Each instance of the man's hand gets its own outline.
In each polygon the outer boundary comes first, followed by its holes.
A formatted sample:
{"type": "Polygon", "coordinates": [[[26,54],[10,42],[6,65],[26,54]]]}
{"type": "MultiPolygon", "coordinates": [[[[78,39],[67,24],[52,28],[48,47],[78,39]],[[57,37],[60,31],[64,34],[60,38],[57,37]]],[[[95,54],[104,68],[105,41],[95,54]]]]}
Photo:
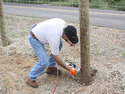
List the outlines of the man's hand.
{"type": "Polygon", "coordinates": [[[68,71],[70,71],[70,69],[74,68],[71,66],[67,66],[68,71]]]}

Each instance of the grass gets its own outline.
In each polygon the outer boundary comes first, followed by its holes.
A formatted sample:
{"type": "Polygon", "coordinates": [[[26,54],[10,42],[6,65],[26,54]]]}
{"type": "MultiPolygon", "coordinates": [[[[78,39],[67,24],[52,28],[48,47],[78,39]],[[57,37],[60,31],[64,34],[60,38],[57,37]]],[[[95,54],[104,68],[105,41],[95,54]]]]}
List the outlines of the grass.
{"type": "Polygon", "coordinates": [[[125,56],[125,52],[121,52],[121,56],[125,56]]]}
{"type": "Polygon", "coordinates": [[[8,82],[9,81],[8,78],[4,77],[2,80],[2,82],[8,82]]]}
{"type": "Polygon", "coordinates": [[[13,32],[11,36],[14,38],[16,38],[18,36],[13,32]]]}
{"type": "Polygon", "coordinates": [[[49,45],[44,45],[45,48],[48,49],[50,48],[49,45]]]}
{"type": "Polygon", "coordinates": [[[22,33],[22,36],[24,36],[28,35],[28,32],[24,30],[20,33],[22,33]]]}
{"type": "Polygon", "coordinates": [[[57,6],[63,6],[74,7],[78,7],[78,3],[74,3],[62,2],[50,2],[50,5],[57,6]]]}
{"type": "Polygon", "coordinates": [[[113,46],[112,48],[111,46],[111,51],[114,51],[115,50],[115,46],[113,46]]]}
{"type": "Polygon", "coordinates": [[[6,30],[7,32],[7,34],[11,34],[11,31],[10,30],[6,30]]]}
{"type": "Polygon", "coordinates": [[[99,55],[99,49],[97,44],[93,44],[93,47],[95,55],[99,55]]]}
{"type": "Polygon", "coordinates": [[[6,94],[7,92],[7,87],[5,86],[3,87],[1,87],[0,90],[0,94],[6,94]]]}
{"type": "Polygon", "coordinates": [[[120,88],[123,90],[125,90],[125,85],[122,83],[120,83],[120,88]]]}

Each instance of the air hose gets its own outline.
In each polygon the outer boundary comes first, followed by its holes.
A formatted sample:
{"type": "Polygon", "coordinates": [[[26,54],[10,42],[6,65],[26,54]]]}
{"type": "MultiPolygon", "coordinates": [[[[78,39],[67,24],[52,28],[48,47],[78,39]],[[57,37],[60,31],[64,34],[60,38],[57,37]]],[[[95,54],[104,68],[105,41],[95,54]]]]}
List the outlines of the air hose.
{"type": "Polygon", "coordinates": [[[55,94],[54,93],[57,86],[58,80],[58,65],[57,68],[57,78],[56,83],[54,87],[53,93],[51,94],[55,94]]]}

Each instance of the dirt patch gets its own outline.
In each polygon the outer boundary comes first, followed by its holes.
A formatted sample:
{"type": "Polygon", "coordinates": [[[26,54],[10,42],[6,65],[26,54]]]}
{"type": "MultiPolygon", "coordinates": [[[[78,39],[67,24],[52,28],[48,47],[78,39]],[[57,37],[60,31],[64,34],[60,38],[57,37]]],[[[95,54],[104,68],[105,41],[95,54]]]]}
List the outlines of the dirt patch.
{"type": "MultiPolygon", "coordinates": [[[[106,28],[102,27],[90,26],[90,61],[91,67],[97,69],[98,71],[96,75],[93,79],[92,84],[88,86],[85,86],[80,83],[80,77],[78,76],[72,76],[68,74],[70,73],[66,71],[60,67],[59,67],[63,72],[62,76],[59,77],[59,79],[55,94],[109,94],[125,94],[125,30],[114,29],[106,28]]],[[[0,94],[52,94],[53,89],[56,82],[56,76],[51,75],[47,75],[45,72],[38,77],[37,81],[40,85],[39,88],[35,89],[32,88],[27,85],[25,81],[32,67],[34,66],[37,59],[28,41],[28,37],[27,37],[31,27],[32,26],[37,23],[46,19],[37,18],[25,17],[20,16],[6,15],[7,33],[7,35],[12,43],[9,46],[5,47],[0,46],[0,94]]],[[[77,65],[80,66],[80,43],[77,44],[75,48],[72,48],[64,42],[60,57],[63,60],[68,59],[73,62],[77,65]]],[[[78,34],[79,32],[79,24],[73,23],[69,23],[68,21],[68,24],[73,24],[78,30],[78,34]]],[[[46,45],[46,49],[49,55],[50,52],[49,47],[50,46],[46,45]]]]}

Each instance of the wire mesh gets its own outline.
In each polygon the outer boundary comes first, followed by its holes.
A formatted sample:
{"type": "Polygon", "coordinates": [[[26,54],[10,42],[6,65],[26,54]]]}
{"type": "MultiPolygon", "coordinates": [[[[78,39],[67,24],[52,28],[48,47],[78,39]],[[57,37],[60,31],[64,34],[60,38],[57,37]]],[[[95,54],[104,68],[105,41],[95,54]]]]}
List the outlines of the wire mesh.
{"type": "MultiPolygon", "coordinates": [[[[72,24],[71,22],[75,22],[73,24],[77,29],[79,34],[79,27],[78,23],[79,23],[78,19],[80,18],[76,17],[76,15],[79,15],[78,4],[79,6],[78,0],[4,0],[5,6],[5,7],[9,7],[6,9],[9,10],[9,8],[15,9],[16,8],[22,8],[22,10],[16,11],[17,15],[21,15],[20,13],[24,11],[26,15],[24,16],[26,16],[29,14],[25,12],[25,8],[29,10],[31,14],[29,19],[24,17],[22,18],[25,19],[23,23],[22,20],[23,19],[18,16],[15,18],[11,17],[10,15],[6,15],[6,28],[7,36],[9,36],[9,38],[16,38],[24,36],[27,36],[30,29],[33,25],[42,21],[49,18],[47,15],[51,15],[51,18],[58,17],[64,17],[61,15],[66,15],[66,14],[70,15],[70,18],[66,21],[70,22],[68,24],[72,24]],[[35,17],[37,14],[35,16],[35,12],[33,12],[38,10],[44,10],[39,13],[40,14],[44,15],[44,13],[49,13],[46,15],[42,17],[44,18],[45,16],[45,19],[39,20],[35,17]],[[58,9],[55,9],[55,7],[49,5],[58,5],[58,9]],[[65,7],[61,8],[62,5],[67,6],[71,6],[69,7],[65,7]],[[11,18],[11,21],[8,22],[7,18],[11,18]],[[34,11],[33,10],[31,12],[30,8],[34,9],[34,11]],[[59,14],[57,14],[57,11],[59,11],[59,14]],[[48,10],[49,12],[45,11],[48,10]],[[52,15],[55,14],[55,16],[52,15]],[[45,5],[46,4],[48,5],[45,5]],[[31,17],[32,16],[34,17],[31,17]]],[[[116,2],[110,2],[107,0],[90,0],[90,5],[89,3],[90,8],[94,6],[94,8],[103,7],[104,7],[105,10],[110,8],[107,7],[115,8],[119,8],[118,7],[124,8],[124,6],[121,6],[119,5],[122,0],[120,0],[116,2]]],[[[67,52],[71,52],[71,54],[69,54],[69,56],[73,54],[74,56],[75,54],[74,58],[77,57],[81,57],[79,55],[77,56],[75,53],[78,53],[74,51],[80,50],[78,49],[76,45],[75,49],[77,50],[73,50],[74,48],[70,51],[65,51],[67,52]]],[[[68,17],[67,16],[63,18],[64,20],[68,17]]],[[[81,52],[79,51],[78,51],[79,54],[81,52]]],[[[83,27],[81,28],[85,28],[87,27],[83,27]]],[[[39,16],[37,17],[41,17],[42,16],[39,16]]],[[[83,16],[82,16],[83,18],[85,17],[83,16]]],[[[74,60],[73,60],[71,61],[76,61],[74,60]]],[[[69,49],[71,49],[70,47],[69,49]]],[[[80,62],[79,60],[78,62],[80,62]]],[[[78,44],[79,46],[79,43],[78,44]]]]}
{"type": "MultiPolygon", "coordinates": [[[[11,40],[11,38],[14,39],[25,36],[27,36],[30,30],[30,29],[33,25],[43,21],[47,19],[47,18],[39,20],[38,19],[40,18],[33,17],[26,18],[28,17],[22,17],[22,18],[18,16],[14,18],[10,15],[6,15],[6,27],[7,35],[11,40]],[[7,18],[11,18],[11,20],[7,20],[7,18]]],[[[32,4],[34,5],[33,8],[36,8],[36,11],[38,8],[38,10],[43,8],[44,7],[39,7],[43,5],[39,5],[41,4],[41,1],[44,1],[45,1],[47,2],[43,4],[50,4],[50,1],[48,0],[48,2],[46,0],[43,0],[39,1],[41,0],[4,0],[5,4],[5,8],[6,6],[10,6],[10,8],[20,8],[16,6],[19,6],[24,7],[28,9],[30,8],[30,7],[27,7],[31,5],[32,8],[32,4]],[[12,6],[10,5],[11,3],[12,5],[12,6]],[[35,2],[35,6],[34,4],[35,2]],[[38,4],[36,4],[37,2],[38,4]],[[26,4],[23,4],[24,3],[26,4]]],[[[80,47],[77,45],[81,44],[79,42],[75,47],[71,47],[65,43],[65,40],[64,43],[64,47],[62,49],[61,54],[61,58],[62,58],[64,62],[66,58],[67,59],[68,59],[72,61],[72,62],[76,62],[77,60],[79,67],[80,65],[80,47]]],[[[61,10],[63,11],[58,15],[53,17],[59,17],[63,14],[64,15],[69,13],[67,12],[74,12],[69,14],[74,18],[75,18],[75,15],[78,15],[78,9],[73,8],[76,10],[75,11],[70,9],[70,7],[67,11],[64,7],[64,9],[58,8],[60,9],[54,9],[56,10],[52,11],[51,10],[51,7],[48,7],[45,5],[46,7],[44,8],[49,10],[50,10],[49,12],[51,16],[51,14],[56,14],[56,11],[61,10]]],[[[72,19],[69,19],[67,25],[74,25],[78,30],[78,35],[79,33],[79,25],[77,24],[78,22],[75,23],[71,23],[70,20],[72,19]]],[[[70,3],[66,3],[67,1],[61,4],[71,5],[73,7],[73,1],[75,0],[70,0],[70,3]]],[[[61,0],[58,0],[59,3],[58,4],[60,5],[61,0]]],[[[77,20],[79,19],[78,17],[77,20]]],[[[52,8],[54,8],[53,6],[52,8]]],[[[44,13],[43,11],[42,13],[44,13]]],[[[46,47],[48,47],[47,45],[46,47]]]]}
{"type": "MultiPolygon", "coordinates": [[[[57,17],[61,17],[68,14],[71,17],[67,20],[68,22],[68,24],[72,24],[77,28],[78,32],[79,39],[80,37],[79,23],[78,19],[80,18],[75,16],[78,15],[79,15],[78,4],[79,6],[78,0],[4,0],[5,6],[3,7],[9,7],[7,8],[9,11],[9,8],[15,9],[16,8],[22,8],[22,10],[16,11],[17,15],[22,15],[18,13],[20,13],[24,11],[26,15],[25,16],[29,15],[25,12],[25,8],[29,10],[31,14],[29,18],[25,17],[20,18],[22,17],[17,16],[14,18],[10,15],[6,15],[6,28],[7,36],[12,39],[21,37],[26,36],[27,36],[29,32],[31,27],[35,24],[50,18],[46,16],[48,15],[52,15],[51,17],[52,18],[57,17]],[[33,12],[39,10],[44,10],[39,13],[43,15],[45,14],[43,13],[48,13],[47,15],[43,16],[44,19],[40,19],[35,16],[38,14],[34,15],[35,13],[36,12],[33,12]],[[57,9],[53,6],[49,6],[51,5],[58,5],[58,9],[57,9]],[[63,5],[64,6],[71,6],[69,7],[59,7],[63,5]],[[31,11],[30,8],[35,9],[31,11]],[[59,11],[59,14],[57,14],[57,11],[59,11]],[[11,18],[11,20],[8,20],[8,18],[11,18]],[[22,22],[22,19],[26,19],[24,20],[22,22]],[[54,13],[56,15],[54,16],[53,16],[54,13]],[[48,10],[49,12],[45,11],[48,10]],[[71,23],[72,22],[74,23],[71,23]]],[[[70,48],[72,47],[65,45],[68,44],[64,42],[64,47],[66,47],[66,49],[64,48],[62,49],[63,57],[60,58],[65,58],[62,60],[68,59],[70,58],[72,62],[79,62],[78,66],[79,65],[80,67],[80,43],[77,44],[75,48],[70,48]],[[68,50],[67,48],[68,46],[68,50]]],[[[110,9],[107,7],[114,8],[112,9],[120,7],[124,8],[124,6],[117,5],[121,2],[120,1],[114,4],[108,2],[108,0],[90,0],[89,6],[93,8],[101,8],[107,10],[105,9],[110,9]],[[112,6],[109,5],[111,4],[112,6]]],[[[63,18],[64,20],[68,17],[67,16],[63,18]]],[[[81,28],[85,28],[87,27],[83,27],[81,28]]],[[[81,17],[85,18],[84,16],[81,17]]],[[[42,16],[37,16],[40,17],[42,16]]],[[[81,45],[83,45],[82,43],[81,45]]],[[[5,11],[6,13],[6,10],[5,11]]]]}
{"type": "MultiPolygon", "coordinates": [[[[117,10],[125,10],[125,4],[124,0],[89,0],[89,4],[90,8],[107,9],[106,10],[108,9],[117,10]]],[[[24,3],[35,4],[47,4],[54,5],[63,6],[78,7],[79,3],[78,5],[78,0],[4,0],[4,2],[20,3],[24,3]]]]}
{"type": "MultiPolygon", "coordinates": [[[[6,8],[5,13],[11,9],[14,14],[14,12],[18,13],[15,15],[11,15],[11,13],[5,14],[5,22],[6,26],[5,27],[7,36],[11,42],[9,46],[2,49],[9,55],[15,54],[15,50],[19,55],[28,55],[35,56],[33,51],[28,41],[28,35],[32,26],[47,19],[57,17],[62,17],[63,19],[67,21],[67,25],[72,25],[76,27],[78,32],[78,37],[80,38],[80,26],[78,21],[79,17],[75,15],[79,15],[79,11],[77,6],[79,5],[78,0],[4,0],[4,7],[6,8]],[[40,11],[38,16],[35,11],[40,11]],[[22,12],[25,12],[25,16],[21,15],[22,12]],[[69,6],[71,7],[61,7],[59,6],[69,6]],[[15,10],[16,8],[20,9],[16,12],[15,10]],[[57,10],[54,5],[58,6],[57,10]],[[28,13],[24,10],[28,10],[29,12],[28,13]],[[59,14],[57,14],[57,11],[59,11],[59,14]],[[48,13],[45,16],[44,13],[48,13]],[[51,17],[48,17],[48,15],[51,15],[51,17]],[[68,18],[67,13],[70,17],[68,18]],[[63,18],[64,14],[66,17],[63,18]],[[27,15],[30,13],[30,16],[27,15]],[[56,15],[54,17],[53,14],[54,14],[56,15]],[[32,8],[33,10],[29,9],[32,8]]],[[[123,80],[124,74],[123,70],[124,68],[124,62],[122,59],[123,56],[125,56],[125,44],[124,39],[125,41],[125,35],[124,31],[120,30],[105,28],[101,27],[99,28],[95,26],[90,26],[90,50],[91,66],[98,69],[99,71],[97,79],[89,93],[94,92],[94,94],[96,90],[100,90],[101,91],[96,91],[100,94],[105,93],[113,93],[124,94],[124,78],[123,80]],[[118,65],[119,61],[121,64],[118,65]],[[122,70],[117,70],[120,69],[122,70]]],[[[67,59],[74,63],[75,64],[79,67],[80,67],[80,61],[81,63],[80,56],[81,52],[80,50],[80,42],[77,43],[75,47],[70,47],[64,40],[63,42],[63,47],[60,53],[60,58],[64,61],[67,59]]],[[[123,10],[125,9],[124,0],[117,0],[117,2],[107,2],[110,1],[114,1],[112,0],[90,0],[89,4],[90,8],[95,8],[104,9],[105,12],[109,9],[119,10],[123,10]]],[[[50,50],[48,45],[44,45],[49,55],[51,51],[50,50]]],[[[81,28],[87,29],[89,29],[85,27],[81,28]]],[[[82,16],[83,19],[86,16],[82,16]]],[[[109,19],[105,20],[103,21],[105,22],[109,19]]],[[[84,45],[85,44],[81,44],[83,47],[84,45]]],[[[85,60],[87,59],[81,58],[85,60]]],[[[81,38],[83,38],[82,35],[81,38]]],[[[86,54],[88,53],[83,53],[86,54]]]]}

